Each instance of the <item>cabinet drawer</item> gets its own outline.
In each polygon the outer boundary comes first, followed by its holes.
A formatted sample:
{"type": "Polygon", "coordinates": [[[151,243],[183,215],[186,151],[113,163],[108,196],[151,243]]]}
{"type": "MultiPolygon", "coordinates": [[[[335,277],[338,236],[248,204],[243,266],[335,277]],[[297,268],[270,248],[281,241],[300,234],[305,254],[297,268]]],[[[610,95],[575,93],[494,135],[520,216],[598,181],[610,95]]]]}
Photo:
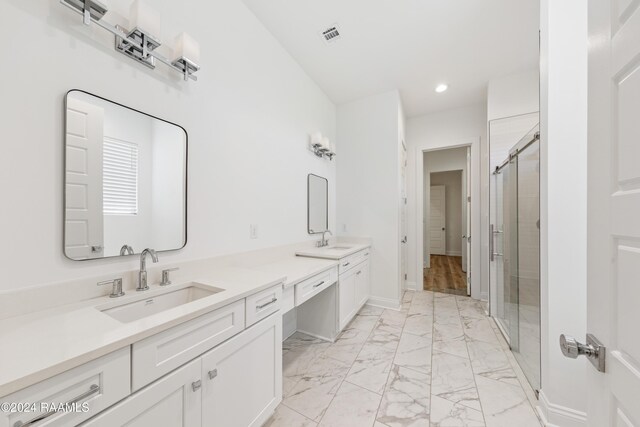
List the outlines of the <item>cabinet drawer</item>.
{"type": "Polygon", "coordinates": [[[295,286],[291,286],[283,290],[282,303],[281,310],[283,314],[289,311],[295,307],[295,286]]]}
{"type": "Polygon", "coordinates": [[[246,328],[271,314],[279,310],[281,306],[282,292],[282,284],[277,285],[257,293],[246,298],[246,328]]]}
{"type": "Polygon", "coordinates": [[[370,254],[370,250],[371,249],[367,248],[340,260],[339,269],[339,274],[342,274],[347,271],[351,269],[360,263],[364,261],[369,259],[370,254]]]}
{"type": "Polygon", "coordinates": [[[295,305],[298,306],[333,284],[337,281],[337,272],[335,268],[324,272],[298,283],[295,287],[295,305]]]}
{"type": "Polygon", "coordinates": [[[130,346],[114,352],[0,399],[2,402],[17,403],[36,403],[36,412],[0,412],[0,426],[17,427],[22,425],[44,427],[75,425],[97,414],[130,394],[130,346]],[[41,404],[60,404],[69,403],[78,410],[54,412],[49,412],[41,404]]]}
{"type": "Polygon", "coordinates": [[[245,299],[238,301],[133,344],[132,349],[132,390],[137,390],[149,383],[184,364],[220,343],[243,330],[245,326],[245,299]]]}

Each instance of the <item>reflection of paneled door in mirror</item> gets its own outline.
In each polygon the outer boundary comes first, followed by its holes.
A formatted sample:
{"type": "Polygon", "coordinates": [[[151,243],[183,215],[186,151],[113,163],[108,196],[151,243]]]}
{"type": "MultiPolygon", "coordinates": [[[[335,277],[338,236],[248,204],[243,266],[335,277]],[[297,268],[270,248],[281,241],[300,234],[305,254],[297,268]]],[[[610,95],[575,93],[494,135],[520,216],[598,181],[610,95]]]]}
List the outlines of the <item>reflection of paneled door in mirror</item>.
{"type": "Polygon", "coordinates": [[[103,249],[102,169],[103,133],[104,112],[102,108],[73,98],[67,98],[66,133],[66,188],[65,207],[66,211],[65,232],[65,254],[72,259],[82,259],[102,257],[103,249]]]}

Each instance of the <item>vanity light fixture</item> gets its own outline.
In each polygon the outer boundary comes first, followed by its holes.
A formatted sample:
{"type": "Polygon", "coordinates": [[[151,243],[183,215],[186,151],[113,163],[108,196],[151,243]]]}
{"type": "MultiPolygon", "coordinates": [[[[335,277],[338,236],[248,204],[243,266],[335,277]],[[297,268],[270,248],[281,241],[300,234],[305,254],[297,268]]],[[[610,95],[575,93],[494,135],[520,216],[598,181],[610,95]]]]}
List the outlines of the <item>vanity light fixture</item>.
{"type": "Polygon", "coordinates": [[[327,157],[331,161],[336,154],[335,151],[335,146],[327,137],[323,137],[319,131],[310,135],[309,148],[313,151],[316,156],[321,157],[327,157]]]}
{"type": "Polygon", "coordinates": [[[185,82],[189,79],[198,80],[194,73],[201,69],[197,63],[199,59],[199,46],[196,41],[184,32],[178,38],[173,60],[168,59],[155,50],[161,45],[160,37],[160,14],[143,0],[134,0],[130,9],[130,19],[129,24],[130,30],[118,25],[111,25],[102,19],[108,10],[105,5],[96,0],[59,0],[62,4],[83,15],[83,24],[89,25],[93,22],[115,35],[115,46],[116,50],[154,70],[156,60],[161,62],[183,75],[185,82]]]}
{"type": "Polygon", "coordinates": [[[448,85],[446,84],[440,84],[435,88],[435,92],[439,93],[443,93],[444,92],[448,89],[448,85]]]}

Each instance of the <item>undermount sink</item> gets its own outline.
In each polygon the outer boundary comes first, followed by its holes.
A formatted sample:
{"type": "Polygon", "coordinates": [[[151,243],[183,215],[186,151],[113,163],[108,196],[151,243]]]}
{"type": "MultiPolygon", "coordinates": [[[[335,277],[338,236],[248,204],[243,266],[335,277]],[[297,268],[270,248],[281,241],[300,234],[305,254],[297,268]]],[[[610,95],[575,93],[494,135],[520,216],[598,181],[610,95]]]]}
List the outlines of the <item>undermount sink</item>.
{"type": "Polygon", "coordinates": [[[102,312],[119,321],[124,323],[128,323],[189,303],[215,294],[224,290],[201,284],[192,282],[185,285],[179,285],[179,288],[167,288],[165,292],[152,294],[133,301],[114,306],[109,305],[108,307],[98,308],[102,312]]]}

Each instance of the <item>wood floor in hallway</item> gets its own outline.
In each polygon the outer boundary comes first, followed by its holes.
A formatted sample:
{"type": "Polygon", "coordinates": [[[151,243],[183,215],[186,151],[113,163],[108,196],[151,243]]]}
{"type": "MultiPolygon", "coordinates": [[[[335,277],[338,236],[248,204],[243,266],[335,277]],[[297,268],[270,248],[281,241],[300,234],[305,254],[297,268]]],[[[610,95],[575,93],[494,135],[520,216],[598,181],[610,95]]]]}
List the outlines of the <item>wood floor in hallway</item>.
{"type": "Polygon", "coordinates": [[[462,258],[458,256],[431,255],[430,260],[431,268],[425,268],[424,273],[423,290],[434,291],[448,293],[458,295],[467,295],[466,275],[462,270],[462,258]]]}

